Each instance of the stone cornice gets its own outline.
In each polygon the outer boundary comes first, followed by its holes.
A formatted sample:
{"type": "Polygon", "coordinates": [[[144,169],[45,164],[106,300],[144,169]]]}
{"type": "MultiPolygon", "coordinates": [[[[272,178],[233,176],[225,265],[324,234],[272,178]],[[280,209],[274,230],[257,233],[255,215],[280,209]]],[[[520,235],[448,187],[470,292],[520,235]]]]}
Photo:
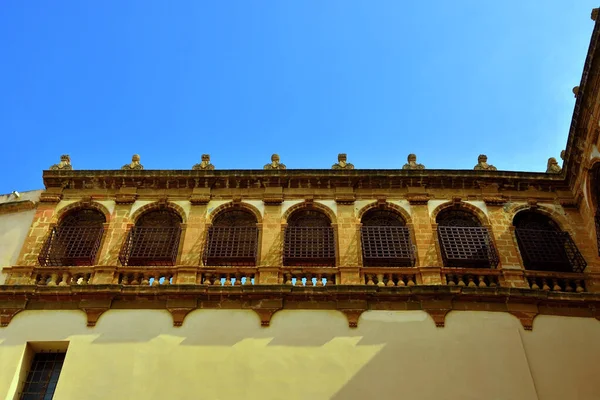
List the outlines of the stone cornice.
{"type": "Polygon", "coordinates": [[[84,311],[88,317],[88,326],[94,326],[101,314],[111,309],[165,309],[172,313],[174,326],[181,326],[186,315],[196,309],[247,309],[257,312],[263,326],[268,326],[274,313],[282,309],[324,309],[337,310],[345,314],[351,327],[355,327],[362,312],[369,310],[423,310],[430,314],[437,326],[443,327],[447,312],[464,310],[507,312],[516,316],[526,329],[532,329],[534,318],[538,315],[552,315],[600,318],[600,293],[561,293],[546,291],[499,287],[491,288],[444,286],[387,287],[356,285],[342,285],[307,288],[285,285],[230,286],[172,285],[149,287],[137,287],[108,284],[103,285],[51,286],[17,285],[0,285],[0,314],[2,326],[6,326],[17,313],[24,310],[76,309],[84,311]]]}
{"type": "Polygon", "coordinates": [[[532,188],[543,191],[568,190],[568,184],[562,176],[542,173],[502,171],[436,170],[295,170],[218,170],[212,171],[190,170],[100,170],[44,171],[43,176],[46,189],[93,189],[97,191],[121,190],[127,188],[158,190],[177,190],[202,188],[211,190],[220,189],[237,189],[265,191],[265,188],[300,189],[319,189],[352,188],[356,190],[365,189],[400,189],[404,188],[439,189],[479,189],[482,184],[497,184],[500,190],[510,190],[523,191],[532,188]]]}
{"type": "Polygon", "coordinates": [[[17,201],[2,203],[0,205],[0,215],[15,213],[28,210],[31,210],[35,208],[35,203],[29,200],[25,200],[23,201],[17,201]]]}

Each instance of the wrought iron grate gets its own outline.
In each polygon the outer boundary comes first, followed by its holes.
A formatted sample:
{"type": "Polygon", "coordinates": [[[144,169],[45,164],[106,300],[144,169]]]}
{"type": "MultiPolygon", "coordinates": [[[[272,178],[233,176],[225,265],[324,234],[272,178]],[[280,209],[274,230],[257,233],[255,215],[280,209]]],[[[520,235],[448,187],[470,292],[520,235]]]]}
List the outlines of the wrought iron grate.
{"type": "Polygon", "coordinates": [[[285,231],[283,264],[289,266],[306,265],[335,266],[335,258],[336,254],[335,249],[334,228],[329,226],[325,227],[310,227],[288,226],[285,231]]]}
{"type": "Polygon", "coordinates": [[[363,259],[364,266],[414,266],[415,258],[413,245],[409,229],[404,226],[363,226],[361,229],[361,236],[363,259]]]}
{"type": "Polygon", "coordinates": [[[495,268],[498,264],[498,256],[487,228],[483,227],[447,226],[438,226],[438,234],[444,266],[449,267],[478,268],[495,268]]]}
{"type": "Polygon", "coordinates": [[[217,266],[236,265],[243,265],[252,266],[256,265],[257,248],[258,238],[258,228],[249,226],[211,226],[208,230],[204,261],[205,265],[217,266]]]}
{"type": "Polygon", "coordinates": [[[119,258],[122,265],[145,266],[171,266],[176,264],[178,249],[181,233],[181,227],[146,227],[136,226],[132,227],[120,252],[119,258]]]}
{"type": "Polygon", "coordinates": [[[45,266],[81,266],[94,265],[97,253],[101,242],[104,229],[100,226],[93,227],[89,226],[59,226],[53,228],[45,242],[38,258],[40,265],[45,266]]]}
{"type": "Polygon", "coordinates": [[[563,272],[583,272],[587,264],[585,260],[575,245],[568,232],[548,230],[525,229],[517,228],[515,231],[519,247],[526,269],[533,270],[537,270],[563,272]]]}
{"type": "Polygon", "coordinates": [[[31,368],[28,373],[20,399],[24,400],[37,399],[51,400],[54,395],[65,357],[65,353],[36,353],[33,358],[31,368]]]}

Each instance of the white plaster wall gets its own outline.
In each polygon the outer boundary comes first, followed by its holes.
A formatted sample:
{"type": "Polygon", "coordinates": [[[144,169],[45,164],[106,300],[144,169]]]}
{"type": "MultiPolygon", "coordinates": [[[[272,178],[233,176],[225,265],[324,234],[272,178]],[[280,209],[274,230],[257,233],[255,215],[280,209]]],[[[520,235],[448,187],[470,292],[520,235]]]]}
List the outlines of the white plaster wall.
{"type": "Polygon", "coordinates": [[[0,329],[0,397],[10,396],[16,387],[15,375],[27,341],[70,341],[69,348],[56,393],[55,399],[328,399],[524,399],[600,399],[600,380],[595,378],[600,350],[600,324],[597,320],[547,316],[536,319],[534,332],[524,331],[517,319],[506,313],[474,312],[452,312],[447,316],[445,328],[436,328],[430,317],[422,311],[371,311],[362,315],[358,329],[349,329],[344,315],[335,311],[284,310],[275,314],[269,328],[261,328],[258,318],[252,311],[232,310],[197,310],[191,313],[180,328],[174,328],[168,312],[153,310],[111,310],[103,315],[94,329],[86,327],[84,313],[79,311],[26,311],[17,315],[8,327],[0,329]]]}
{"type": "MultiPolygon", "coordinates": [[[[16,264],[20,251],[27,236],[35,214],[35,210],[28,210],[15,213],[0,215],[0,268],[11,266],[16,264]]],[[[0,284],[4,284],[5,278],[5,274],[0,272],[0,284]]]]}

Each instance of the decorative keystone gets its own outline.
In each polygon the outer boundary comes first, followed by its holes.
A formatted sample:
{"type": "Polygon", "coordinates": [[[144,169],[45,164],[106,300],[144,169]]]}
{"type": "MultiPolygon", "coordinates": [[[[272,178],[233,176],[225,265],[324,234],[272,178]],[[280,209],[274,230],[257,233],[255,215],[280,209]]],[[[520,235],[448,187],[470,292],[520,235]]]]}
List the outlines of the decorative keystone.
{"type": "Polygon", "coordinates": [[[402,168],[402,169],[407,170],[422,170],[426,167],[422,164],[417,163],[417,158],[416,154],[410,154],[408,155],[407,160],[408,161],[402,168]]]}
{"type": "Polygon", "coordinates": [[[354,169],[354,165],[350,163],[347,163],[347,154],[343,153],[339,153],[341,154],[338,154],[338,163],[334,164],[331,168],[335,170],[338,169],[354,169]]]}
{"type": "Polygon", "coordinates": [[[50,167],[50,170],[73,170],[71,163],[70,156],[66,154],[65,155],[61,155],[59,164],[55,164],[50,167]]]}
{"type": "Polygon", "coordinates": [[[485,170],[494,171],[498,169],[496,167],[492,165],[487,163],[487,161],[488,157],[486,155],[482,154],[478,156],[478,163],[474,168],[474,170],[485,170]]]}
{"type": "Polygon", "coordinates": [[[132,156],[132,162],[129,164],[124,165],[121,169],[124,170],[143,170],[143,166],[140,162],[140,157],[137,153],[132,156]]]}
{"type": "Polygon", "coordinates": [[[280,158],[278,154],[273,154],[271,157],[271,163],[267,164],[263,167],[263,169],[268,170],[279,170],[286,169],[286,168],[285,164],[280,163],[280,158]]]}
{"type": "Polygon", "coordinates": [[[197,164],[196,164],[191,168],[194,170],[213,170],[215,169],[214,165],[210,163],[210,155],[208,154],[202,154],[201,159],[201,163],[197,164]]]}

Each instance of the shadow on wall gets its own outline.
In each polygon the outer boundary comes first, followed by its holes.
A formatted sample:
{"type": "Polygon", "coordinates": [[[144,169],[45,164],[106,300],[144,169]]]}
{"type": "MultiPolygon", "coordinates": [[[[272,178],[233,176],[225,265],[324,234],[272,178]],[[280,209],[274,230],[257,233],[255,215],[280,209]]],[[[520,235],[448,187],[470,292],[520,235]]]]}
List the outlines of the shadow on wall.
{"type": "MultiPolygon", "coordinates": [[[[435,399],[443,392],[446,399],[537,399],[536,389],[551,394],[548,398],[569,398],[575,384],[586,389],[576,398],[600,398],[600,386],[595,379],[578,382],[596,370],[590,367],[600,355],[600,344],[593,340],[600,335],[600,323],[591,319],[539,316],[534,332],[524,332],[518,320],[509,314],[485,312],[452,312],[447,316],[445,328],[436,328],[429,315],[421,311],[371,311],[362,315],[358,328],[350,329],[343,314],[334,311],[283,310],[275,314],[269,328],[261,328],[256,313],[245,310],[196,310],[188,315],[182,327],[174,329],[170,314],[163,310],[111,310],[103,315],[95,328],[87,328],[85,314],[77,311],[26,311],[17,315],[8,327],[0,329],[0,347],[24,345],[28,341],[71,340],[73,352],[70,359],[87,363],[89,359],[117,362],[114,358],[117,353],[122,358],[113,374],[126,374],[144,364],[146,379],[163,374],[184,379],[187,371],[204,371],[201,381],[195,382],[208,396],[231,379],[236,382],[221,398],[240,398],[240,393],[248,393],[248,398],[278,398],[277,393],[294,393],[286,398],[335,399],[435,399]],[[575,338],[568,351],[554,351],[563,344],[565,337],[575,338]],[[91,345],[87,351],[76,352],[85,345],[91,345]],[[576,371],[582,368],[590,371],[587,375],[576,371]],[[266,387],[276,391],[267,395],[266,387]],[[571,381],[560,378],[568,375],[571,381]]],[[[88,377],[97,374],[94,364],[89,364],[88,377]]],[[[157,394],[168,387],[157,382],[157,394]]],[[[95,379],[85,384],[98,385],[105,381],[95,379]]]]}

